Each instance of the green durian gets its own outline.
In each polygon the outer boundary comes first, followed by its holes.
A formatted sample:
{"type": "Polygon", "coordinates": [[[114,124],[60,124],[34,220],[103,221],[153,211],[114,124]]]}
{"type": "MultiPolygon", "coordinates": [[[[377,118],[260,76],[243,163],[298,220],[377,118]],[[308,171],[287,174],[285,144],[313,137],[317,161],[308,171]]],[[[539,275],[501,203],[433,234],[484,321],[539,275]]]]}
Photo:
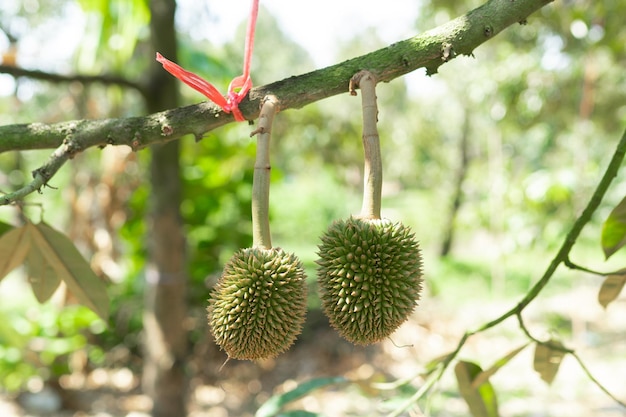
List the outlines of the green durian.
{"type": "Polygon", "coordinates": [[[254,247],[238,250],[227,263],[214,291],[209,301],[208,316],[211,331],[218,345],[227,353],[230,358],[251,360],[275,357],[290,347],[300,332],[305,319],[307,286],[303,266],[296,256],[277,248],[269,249],[254,247]]]}
{"type": "Polygon", "coordinates": [[[420,296],[422,277],[422,262],[419,245],[409,227],[383,219],[363,219],[352,217],[348,219],[334,222],[321,238],[317,272],[323,310],[329,319],[331,325],[346,339],[354,344],[365,345],[377,342],[391,335],[412,313],[420,296]]]}
{"type": "Polygon", "coordinates": [[[256,157],[252,191],[252,227],[253,243],[251,248],[242,249],[235,253],[227,263],[213,293],[209,300],[208,319],[211,331],[217,343],[231,358],[252,360],[274,357],[288,349],[301,331],[305,319],[307,290],[304,269],[297,257],[278,248],[272,248],[269,219],[269,205],[270,167],[269,152],[272,120],[278,108],[278,102],[275,96],[266,96],[263,100],[258,127],[251,135],[258,134],[256,157]]]}

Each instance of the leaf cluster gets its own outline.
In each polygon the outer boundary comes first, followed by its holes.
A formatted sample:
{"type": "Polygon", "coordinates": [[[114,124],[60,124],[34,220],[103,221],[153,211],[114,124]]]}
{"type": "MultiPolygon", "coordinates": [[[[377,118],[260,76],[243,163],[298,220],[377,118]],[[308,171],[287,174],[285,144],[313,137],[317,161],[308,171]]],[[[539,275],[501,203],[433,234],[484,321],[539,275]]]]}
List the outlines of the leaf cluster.
{"type": "Polygon", "coordinates": [[[0,236],[0,253],[4,256],[0,261],[0,280],[22,263],[26,267],[28,280],[38,301],[42,303],[50,299],[62,280],[75,298],[82,304],[90,308],[104,321],[108,321],[109,303],[105,282],[95,274],[73,243],[66,235],[54,229],[45,223],[34,224],[27,222],[24,226],[12,229],[0,236]]]}
{"type": "MultiPolygon", "coordinates": [[[[626,245],[626,196],[611,212],[603,225],[601,239],[602,248],[607,259],[626,245]]],[[[607,274],[602,284],[598,294],[598,302],[605,308],[612,302],[618,298],[626,283],[626,267],[613,273],[607,274]]]]}

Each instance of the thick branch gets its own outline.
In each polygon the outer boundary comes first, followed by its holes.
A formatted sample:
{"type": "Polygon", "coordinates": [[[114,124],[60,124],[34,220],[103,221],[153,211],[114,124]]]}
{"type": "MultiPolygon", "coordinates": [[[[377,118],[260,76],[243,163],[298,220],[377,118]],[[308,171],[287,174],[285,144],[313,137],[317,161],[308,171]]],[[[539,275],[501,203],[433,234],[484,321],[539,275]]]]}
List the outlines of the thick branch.
{"type": "Polygon", "coordinates": [[[18,77],[24,77],[57,83],[72,82],[80,82],[85,84],[96,83],[107,85],[116,85],[129,88],[136,90],[141,94],[146,96],[146,88],[140,84],[119,76],[111,75],[82,75],[80,74],[66,75],[52,73],[36,70],[30,70],[15,66],[0,64],[0,73],[9,74],[18,77]]]}
{"type": "Polygon", "coordinates": [[[140,117],[113,119],[67,121],[51,124],[34,123],[0,126],[0,153],[8,151],[57,148],[67,139],[71,137],[81,150],[96,146],[103,147],[107,145],[129,145],[135,150],[142,149],[153,144],[162,143],[177,139],[188,134],[194,134],[199,140],[204,133],[229,122],[228,117],[220,117],[219,109],[212,104],[204,102],[196,105],[181,107],[140,117]]]}
{"type": "MultiPolygon", "coordinates": [[[[437,68],[460,54],[471,55],[474,49],[510,25],[524,21],[529,15],[553,0],[491,0],[477,8],[439,27],[425,33],[362,56],[335,65],[252,89],[239,107],[246,118],[252,120],[258,117],[261,99],[269,95],[275,95],[281,101],[281,109],[299,108],[317,101],[348,91],[349,81],[353,74],[365,69],[371,72],[378,82],[387,82],[420,68],[425,67],[430,75],[437,72],[437,68]]],[[[178,139],[192,133],[198,140],[207,132],[234,120],[232,114],[226,114],[214,105],[205,102],[199,104],[165,111],[142,117],[118,119],[70,121],[52,124],[38,123],[0,126],[0,152],[23,150],[57,148],[69,142],[71,149],[59,152],[70,157],[75,153],[94,146],[119,145],[130,145],[135,151],[154,144],[178,139]]],[[[48,162],[56,169],[47,171],[42,186],[52,176],[66,159],[48,162]]],[[[27,186],[31,191],[40,188],[40,184],[34,182],[27,186]]],[[[13,196],[21,198],[29,192],[19,191],[13,196]]],[[[4,197],[0,204],[7,204],[15,200],[4,197]]]]}
{"type": "MultiPolygon", "coordinates": [[[[350,77],[361,70],[366,69],[373,73],[378,82],[387,82],[423,67],[435,74],[438,67],[459,54],[471,55],[475,48],[509,26],[526,19],[529,15],[553,0],[491,0],[485,4],[454,20],[425,33],[362,56],[335,65],[252,89],[249,95],[240,105],[244,116],[251,121],[258,117],[261,101],[266,95],[274,95],[280,99],[282,110],[301,107],[338,94],[347,92],[350,77]]],[[[41,123],[0,126],[0,153],[12,150],[45,149],[58,147],[66,137],[68,130],[75,131],[77,141],[85,140],[84,147],[112,144],[130,144],[135,136],[142,138],[136,149],[151,144],[178,139],[188,133],[200,137],[207,132],[234,120],[232,115],[223,113],[215,106],[207,102],[175,109],[143,117],[89,121],[72,121],[46,125],[41,123]]]]}
{"type": "Polygon", "coordinates": [[[319,70],[266,85],[252,90],[249,97],[252,103],[244,101],[239,105],[246,117],[257,115],[258,101],[267,94],[274,94],[281,100],[281,109],[299,108],[316,101],[348,91],[349,79],[356,73],[364,69],[370,71],[378,82],[387,82],[421,68],[426,68],[429,75],[436,73],[438,67],[460,55],[472,55],[475,48],[513,24],[524,22],[529,15],[551,2],[553,0],[491,0],[481,6],[443,25],[417,36],[393,44],[387,47],[353,59],[319,70]]]}

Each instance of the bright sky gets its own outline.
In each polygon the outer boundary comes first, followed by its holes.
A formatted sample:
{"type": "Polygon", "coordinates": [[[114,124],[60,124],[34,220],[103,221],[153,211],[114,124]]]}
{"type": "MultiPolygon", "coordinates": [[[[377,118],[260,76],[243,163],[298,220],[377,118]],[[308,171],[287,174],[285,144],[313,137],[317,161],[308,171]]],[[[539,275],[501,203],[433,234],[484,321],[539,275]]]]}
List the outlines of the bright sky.
{"type": "MultiPolygon", "coordinates": [[[[415,35],[414,23],[418,12],[420,0],[392,0],[384,2],[377,0],[317,0],[313,1],[291,0],[260,0],[260,5],[268,9],[278,20],[283,31],[308,51],[318,66],[326,66],[334,63],[338,44],[352,38],[365,28],[374,28],[384,42],[392,43],[415,35]]],[[[236,0],[232,1],[214,0],[206,0],[208,11],[216,19],[204,28],[198,28],[198,35],[214,43],[220,44],[232,38],[234,28],[247,18],[251,5],[251,0],[236,0]]],[[[193,3],[197,4],[197,0],[179,0],[180,8],[192,7],[193,3]]]]}
{"type": "MultiPolygon", "coordinates": [[[[260,0],[260,4],[275,16],[284,32],[308,51],[317,67],[327,66],[350,57],[336,57],[341,44],[351,39],[364,30],[375,30],[383,42],[388,44],[416,35],[414,24],[417,16],[420,0],[391,0],[384,2],[377,0],[317,0],[313,1],[291,0],[260,0]]],[[[49,36],[43,36],[39,33],[25,34],[21,36],[18,63],[26,68],[39,69],[61,73],[71,71],[69,61],[74,50],[83,39],[86,22],[79,7],[69,2],[63,11],[66,20],[75,23],[52,27],[44,25],[36,30],[45,32],[49,36]]],[[[178,0],[179,19],[186,19],[198,12],[199,8],[209,17],[209,21],[199,27],[194,27],[192,32],[195,37],[218,45],[231,40],[238,25],[247,20],[252,0],[178,0]]],[[[11,76],[0,76],[0,97],[12,94],[15,84],[11,76]]],[[[8,47],[7,39],[0,36],[0,53],[8,47]]],[[[28,89],[24,87],[22,93],[26,93],[28,89]]]]}

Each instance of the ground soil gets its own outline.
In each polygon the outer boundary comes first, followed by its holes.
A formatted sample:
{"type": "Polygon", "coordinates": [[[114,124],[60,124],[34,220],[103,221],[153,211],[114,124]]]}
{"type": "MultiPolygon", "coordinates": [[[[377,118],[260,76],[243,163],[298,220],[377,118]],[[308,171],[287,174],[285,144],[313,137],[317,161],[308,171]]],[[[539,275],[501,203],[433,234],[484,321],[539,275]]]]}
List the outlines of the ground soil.
{"type": "MultiPolygon", "coordinates": [[[[355,347],[339,338],[319,311],[310,312],[303,335],[289,351],[275,359],[260,362],[230,361],[224,364],[225,356],[208,337],[195,345],[189,366],[191,381],[189,408],[191,417],[249,417],[271,396],[291,389],[303,382],[317,377],[344,376],[354,382],[320,389],[289,405],[286,409],[301,409],[327,416],[384,416],[425,382],[421,375],[429,361],[454,349],[464,332],[497,317],[515,305],[516,300],[472,302],[472,293],[454,306],[446,305],[436,298],[426,298],[410,319],[387,341],[369,347],[355,347]],[[371,383],[403,380],[409,381],[402,387],[393,389],[371,383]]],[[[588,286],[550,297],[542,297],[526,310],[524,316],[528,328],[537,338],[557,337],[578,353],[592,375],[622,401],[626,401],[626,300],[623,296],[605,310],[597,304],[597,286],[588,286]]],[[[497,392],[500,416],[565,417],[626,417],[626,409],[611,399],[592,382],[574,358],[566,356],[553,383],[547,385],[533,369],[534,345],[530,344],[490,379],[497,392]]],[[[58,386],[48,387],[41,393],[0,397],[0,416],[93,417],[149,416],[150,400],[139,392],[139,375],[124,366],[113,369],[96,369],[84,374],[65,377],[58,386]],[[28,401],[29,396],[43,396],[49,390],[60,399],[61,409],[44,411],[28,401]]],[[[528,343],[515,318],[511,318],[492,330],[471,337],[459,355],[460,359],[476,362],[485,369],[514,349],[528,343]]],[[[458,392],[453,369],[449,369],[428,397],[401,415],[467,416],[470,412],[458,392]]]]}

